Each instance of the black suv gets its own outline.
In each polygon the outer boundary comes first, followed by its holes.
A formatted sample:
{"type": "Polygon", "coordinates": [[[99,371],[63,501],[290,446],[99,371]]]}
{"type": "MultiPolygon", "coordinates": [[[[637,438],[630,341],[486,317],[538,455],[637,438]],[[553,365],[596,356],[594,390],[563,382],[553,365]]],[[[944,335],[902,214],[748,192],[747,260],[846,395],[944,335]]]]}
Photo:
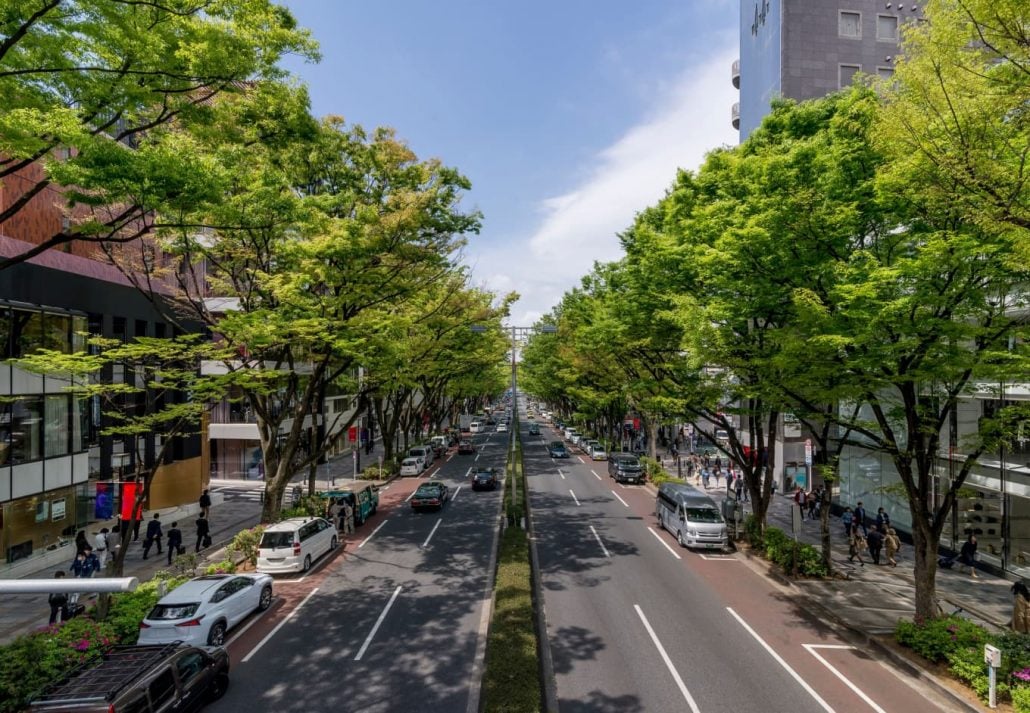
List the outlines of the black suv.
{"type": "Polygon", "coordinates": [[[45,689],[29,706],[29,712],[80,711],[84,713],[164,713],[168,711],[195,711],[224,694],[228,686],[229,657],[226,651],[219,647],[197,648],[176,643],[165,645],[130,646],[113,647],[98,658],[88,661],[45,689]]]}
{"type": "Polygon", "coordinates": [[[608,465],[608,470],[610,477],[612,477],[618,482],[623,482],[640,483],[643,479],[643,471],[640,462],[636,456],[623,453],[621,454],[614,454],[609,458],[608,465]]]}

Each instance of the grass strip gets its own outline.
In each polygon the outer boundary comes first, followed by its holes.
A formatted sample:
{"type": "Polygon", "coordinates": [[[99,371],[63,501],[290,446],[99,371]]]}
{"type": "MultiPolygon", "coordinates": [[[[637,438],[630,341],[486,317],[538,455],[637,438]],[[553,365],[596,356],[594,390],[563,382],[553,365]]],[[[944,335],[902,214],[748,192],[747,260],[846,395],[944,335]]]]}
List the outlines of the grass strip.
{"type": "Polygon", "coordinates": [[[495,584],[494,605],[488,636],[481,710],[504,713],[529,713],[542,710],[542,699],[532,587],[529,544],[526,531],[517,524],[525,514],[526,495],[521,445],[517,421],[515,427],[516,450],[510,453],[506,469],[505,508],[508,523],[501,535],[495,584]],[[517,480],[517,495],[513,503],[511,496],[512,480],[517,480]]]}

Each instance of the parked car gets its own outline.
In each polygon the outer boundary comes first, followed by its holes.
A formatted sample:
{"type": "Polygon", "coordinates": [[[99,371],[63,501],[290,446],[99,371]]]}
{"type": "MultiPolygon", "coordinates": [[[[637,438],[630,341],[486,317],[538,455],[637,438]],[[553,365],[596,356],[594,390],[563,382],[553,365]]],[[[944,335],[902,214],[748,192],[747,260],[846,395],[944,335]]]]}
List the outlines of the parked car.
{"type": "Polygon", "coordinates": [[[407,457],[420,458],[424,461],[424,468],[431,466],[434,461],[434,454],[431,447],[422,445],[410,448],[407,454],[407,457]]]}
{"type": "Polygon", "coordinates": [[[420,485],[411,498],[410,502],[412,509],[416,511],[428,508],[442,509],[448,498],[449,493],[447,485],[439,481],[429,481],[420,485]]]}
{"type": "Polygon", "coordinates": [[[258,552],[257,572],[274,573],[308,571],[314,561],[336,548],[338,543],[337,529],[322,517],[309,517],[307,518],[291,518],[269,526],[263,533],[258,552]]]}
{"type": "Polygon", "coordinates": [[[476,450],[471,440],[464,439],[459,442],[457,450],[458,454],[474,454],[476,450]]]}
{"type": "Polygon", "coordinates": [[[580,433],[573,432],[569,440],[573,446],[578,446],[583,437],[580,433]]]}
{"type": "Polygon", "coordinates": [[[688,485],[677,483],[666,482],[660,485],[656,501],[656,514],[659,526],[667,530],[675,536],[680,546],[710,549],[722,549],[728,546],[726,523],[717,506],[710,497],[688,485]]]}
{"type": "Polygon", "coordinates": [[[49,686],[29,704],[28,711],[34,713],[74,711],[84,713],[129,713],[195,710],[207,703],[221,698],[229,686],[229,660],[227,652],[221,647],[200,648],[178,644],[123,646],[112,647],[99,657],[93,657],[49,686]]]}
{"type": "Polygon", "coordinates": [[[589,454],[592,460],[597,461],[602,461],[607,460],[607,453],[603,446],[599,443],[596,442],[589,447],[589,454]]]}
{"type": "Polygon", "coordinates": [[[405,458],[401,463],[399,475],[403,477],[414,476],[420,475],[422,471],[422,462],[416,458],[405,458]]]}
{"type": "Polygon", "coordinates": [[[448,445],[448,440],[447,436],[439,435],[440,436],[435,436],[430,439],[430,446],[432,449],[435,456],[440,457],[447,451],[448,445]]]}
{"type": "Polygon", "coordinates": [[[266,610],[271,605],[273,593],[272,576],[261,573],[203,575],[184,583],[161,598],[140,623],[138,644],[165,644],[179,641],[197,646],[222,646],[225,642],[226,633],[253,612],[266,610]]]}
{"type": "Polygon", "coordinates": [[[598,441],[594,439],[582,438],[578,444],[581,451],[589,456],[594,445],[599,445],[598,441]]]}
{"type": "Polygon", "coordinates": [[[472,473],[471,486],[473,490],[495,490],[498,484],[498,478],[495,470],[491,468],[478,468],[472,473]]]}
{"type": "Polygon", "coordinates": [[[508,427],[507,423],[501,422],[503,423],[498,424],[495,430],[499,433],[503,433],[508,431],[508,427]]]}
{"type": "Polygon", "coordinates": [[[643,470],[639,460],[636,456],[624,453],[613,454],[608,461],[608,470],[609,476],[613,478],[618,482],[640,483],[643,479],[643,470]]]}
{"type": "Polygon", "coordinates": [[[549,455],[553,458],[568,458],[569,454],[564,444],[560,441],[552,441],[548,447],[549,455]]]}
{"type": "Polygon", "coordinates": [[[482,427],[479,421],[473,421],[469,426],[469,432],[472,434],[477,434],[481,432],[482,427]]]}

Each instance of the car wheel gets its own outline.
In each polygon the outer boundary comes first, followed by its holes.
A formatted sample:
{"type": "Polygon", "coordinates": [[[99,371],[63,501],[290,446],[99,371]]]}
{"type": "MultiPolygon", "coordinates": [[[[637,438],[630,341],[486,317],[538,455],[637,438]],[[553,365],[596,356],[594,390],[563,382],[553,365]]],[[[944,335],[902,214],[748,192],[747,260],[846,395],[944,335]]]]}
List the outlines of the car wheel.
{"type": "Polygon", "coordinates": [[[272,588],[269,584],[262,589],[259,601],[258,611],[265,611],[270,607],[272,600],[272,588]]]}
{"type": "Polygon", "coordinates": [[[208,690],[208,697],[209,701],[216,701],[223,697],[229,686],[229,677],[226,672],[221,672],[214,677],[208,690]]]}
{"type": "Polygon", "coordinates": [[[686,547],[686,543],[683,537],[682,532],[683,531],[679,530],[677,532],[677,538],[678,544],[682,547],[686,547]]]}
{"type": "Polygon", "coordinates": [[[307,555],[304,560],[303,565],[303,572],[307,572],[310,570],[312,562],[310,555],[307,555]]]}
{"type": "Polygon", "coordinates": [[[214,624],[210,630],[208,636],[208,645],[213,646],[221,646],[225,643],[226,625],[224,621],[219,621],[214,624]]]}
{"type": "Polygon", "coordinates": [[[375,515],[377,511],[377,505],[373,505],[370,512],[371,515],[375,515]]]}
{"type": "Polygon", "coordinates": [[[330,546],[330,550],[334,550],[337,548],[338,544],[338,537],[334,534],[331,539],[330,546]]]}

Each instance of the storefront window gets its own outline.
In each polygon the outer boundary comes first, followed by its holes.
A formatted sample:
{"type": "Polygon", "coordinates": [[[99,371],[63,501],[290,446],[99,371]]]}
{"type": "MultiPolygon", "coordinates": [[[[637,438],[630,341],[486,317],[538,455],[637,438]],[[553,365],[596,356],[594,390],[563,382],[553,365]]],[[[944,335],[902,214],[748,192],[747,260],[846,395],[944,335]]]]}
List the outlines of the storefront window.
{"type": "Polygon", "coordinates": [[[7,359],[12,357],[10,337],[11,335],[11,317],[10,310],[6,307],[0,307],[0,359],[7,359]]]}
{"type": "Polygon", "coordinates": [[[47,458],[66,455],[70,452],[71,442],[69,407],[70,397],[66,395],[47,395],[45,399],[45,429],[44,433],[45,447],[45,454],[47,458]]]}
{"type": "Polygon", "coordinates": [[[62,353],[69,353],[71,349],[71,319],[70,315],[48,313],[44,315],[43,324],[43,335],[42,346],[47,349],[58,351],[62,353]]]}
{"type": "Polygon", "coordinates": [[[11,410],[10,446],[12,463],[16,464],[39,460],[42,456],[43,397],[21,397],[13,401],[10,406],[11,410]]]}
{"type": "Polygon", "coordinates": [[[14,309],[11,313],[10,327],[11,331],[11,357],[16,358],[35,353],[38,349],[44,346],[43,327],[43,312],[14,309]]]}
{"type": "Polygon", "coordinates": [[[88,338],[88,330],[89,328],[87,318],[83,316],[72,316],[72,326],[71,343],[73,352],[82,352],[86,350],[86,342],[88,338]]]}

